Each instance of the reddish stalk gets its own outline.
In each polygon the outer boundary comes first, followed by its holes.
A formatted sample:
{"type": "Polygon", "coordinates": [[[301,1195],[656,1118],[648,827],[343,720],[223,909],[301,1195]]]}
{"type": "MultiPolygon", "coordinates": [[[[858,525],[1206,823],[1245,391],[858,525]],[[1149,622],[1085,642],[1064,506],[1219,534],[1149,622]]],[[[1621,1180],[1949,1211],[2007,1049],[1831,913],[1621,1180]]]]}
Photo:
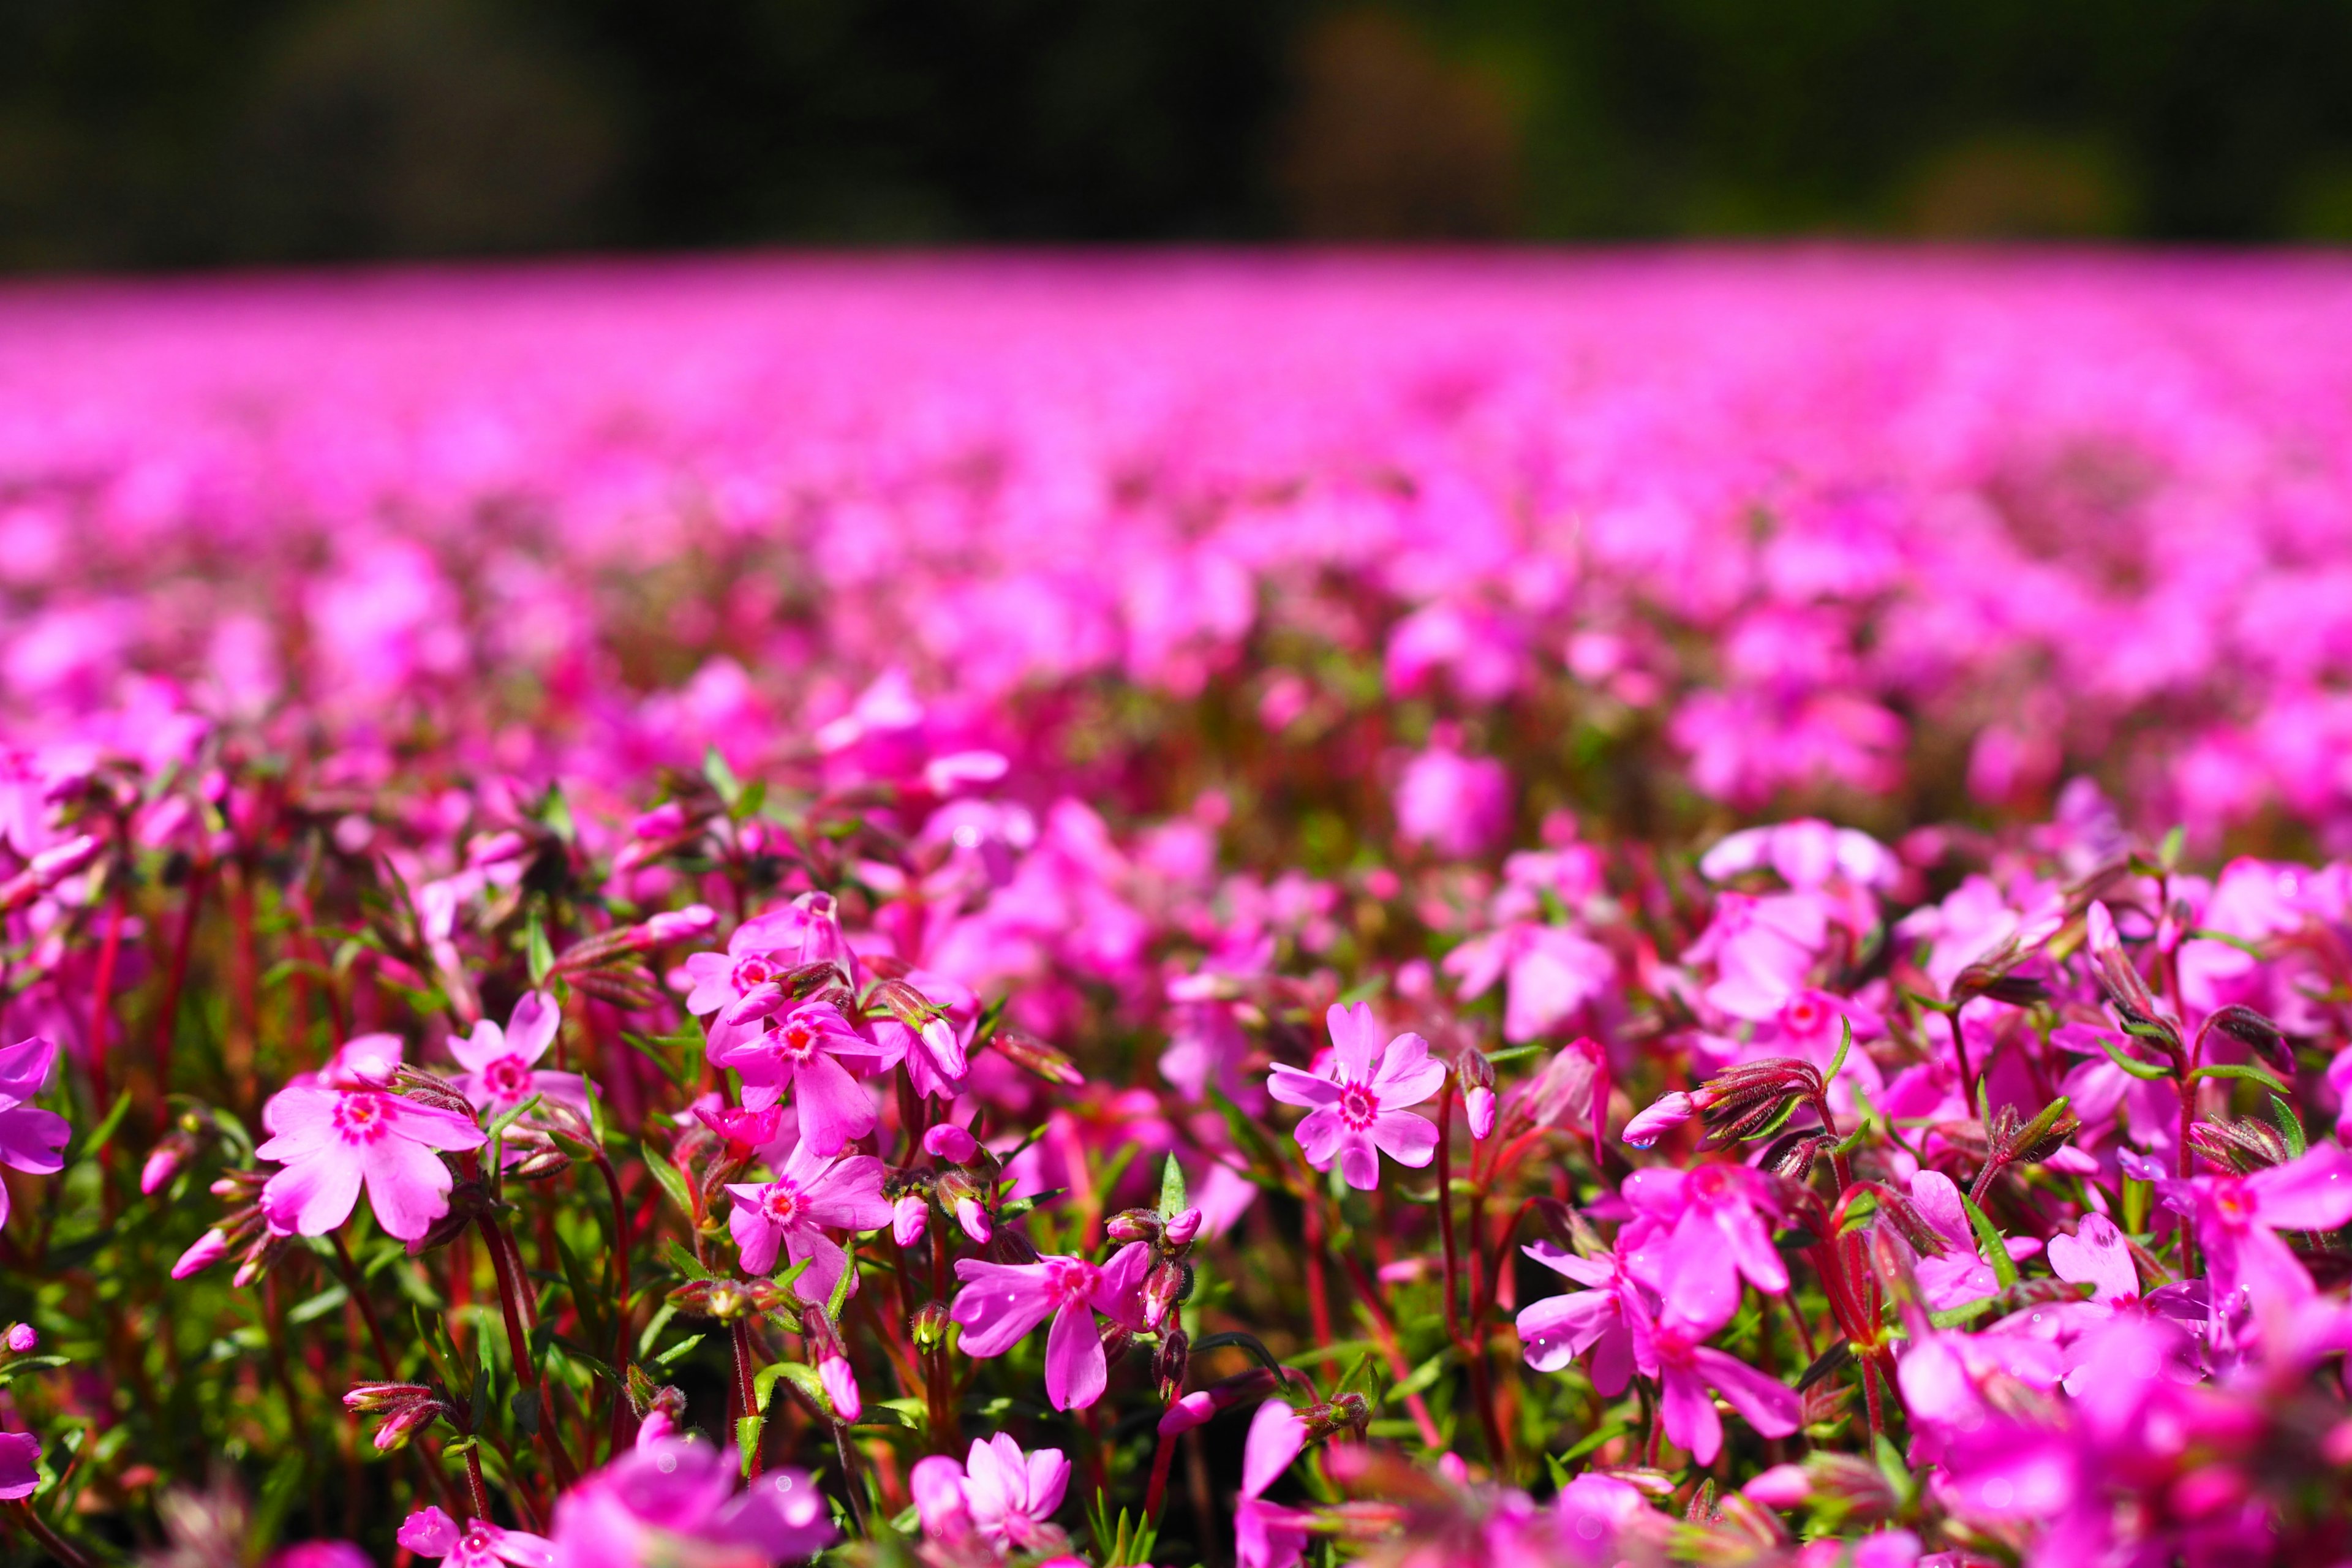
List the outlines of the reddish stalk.
{"type": "Polygon", "coordinates": [[[194,931],[205,892],[210,868],[200,862],[190,873],[181,917],[175,936],[157,1026],[154,1060],[158,1130],[167,1128],[170,1122],[171,1062],[176,1033],[177,1016],[193,948],[194,931]]]}
{"type": "Polygon", "coordinates": [[[509,1253],[511,1243],[497,1222],[486,1214],[477,1219],[490,1256],[499,1286],[501,1310],[518,1378],[539,1397],[538,1436],[545,1448],[558,1486],[570,1487],[577,1475],[554,1429],[553,1412],[531,1352],[520,1299],[525,1293],[525,1282],[518,1279],[519,1260],[509,1253]]]}

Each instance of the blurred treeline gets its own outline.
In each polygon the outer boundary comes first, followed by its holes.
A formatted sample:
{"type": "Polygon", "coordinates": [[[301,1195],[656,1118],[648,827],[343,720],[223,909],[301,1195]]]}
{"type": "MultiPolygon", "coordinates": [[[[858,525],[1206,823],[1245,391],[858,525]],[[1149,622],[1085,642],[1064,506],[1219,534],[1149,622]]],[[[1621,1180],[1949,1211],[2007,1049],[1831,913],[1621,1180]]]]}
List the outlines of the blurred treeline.
{"type": "Polygon", "coordinates": [[[0,264],[17,268],[194,265],[374,256],[753,244],[1323,238],[1639,237],[1773,233],[2352,239],[2352,0],[1399,0],[1375,6],[1350,0],[0,0],[0,264]]]}

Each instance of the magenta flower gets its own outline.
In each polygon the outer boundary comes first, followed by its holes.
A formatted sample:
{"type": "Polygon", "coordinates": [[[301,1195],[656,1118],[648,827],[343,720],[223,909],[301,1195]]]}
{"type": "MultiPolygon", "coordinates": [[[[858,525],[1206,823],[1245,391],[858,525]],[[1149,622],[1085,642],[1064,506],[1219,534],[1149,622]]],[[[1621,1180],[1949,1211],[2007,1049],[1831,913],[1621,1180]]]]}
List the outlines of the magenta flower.
{"type": "Polygon", "coordinates": [[[829,1300],[846,1264],[846,1251],[825,1232],[826,1227],[854,1231],[873,1230],[892,1223],[892,1206],[880,1189],[885,1167],[878,1158],[862,1155],[835,1160],[819,1155],[805,1142],[795,1147],[771,1183],[728,1185],[735,1203],[729,1221],[746,1274],[763,1275],[773,1269],[780,1247],[793,1264],[807,1260],[810,1266],[794,1284],[803,1300],[817,1304],[829,1300]]]}
{"type": "Polygon", "coordinates": [[[479,1109],[493,1115],[509,1110],[535,1095],[570,1105],[585,1116],[591,1110],[584,1081],[581,1074],[535,1068],[535,1065],[554,1041],[562,1022],[561,1009],[551,996],[533,990],[517,1001],[505,1029],[487,1018],[477,1023],[470,1037],[452,1037],[448,1048],[465,1071],[451,1081],[479,1109]]]}
{"type": "Polygon", "coordinates": [[[2206,1176],[2165,1180],[2158,1184],[2168,1205],[2193,1216],[2200,1242],[2208,1258],[2210,1298],[2217,1311],[2240,1289],[2257,1301],[2298,1302],[2311,1296],[2315,1289],[2310,1275],[2276,1232],[2282,1230],[2332,1231],[2352,1221],[2352,1154],[2334,1143],[2322,1143],[2294,1160],[2243,1176],[2206,1176]]]}
{"type": "Polygon", "coordinates": [[[1708,1333],[1728,1321],[1738,1306],[1740,1277],[1768,1293],[1786,1292],[1790,1283],[1785,1265],[1771,1243],[1768,1191],[1762,1174],[1746,1167],[1706,1163],[1689,1171],[1655,1167],[1634,1172],[1622,1185],[1623,1195],[1638,1213],[1619,1237],[1617,1250],[1628,1273],[1662,1297],[1667,1314],[1708,1333]]]}
{"type": "Polygon", "coordinates": [[[722,1051],[717,1060],[742,1075],[746,1108],[759,1110],[778,1102],[788,1085],[792,1089],[801,1139],[819,1153],[829,1156],[874,1130],[878,1119],[871,1097],[839,1058],[870,1058],[877,1047],[854,1031],[837,1010],[823,1003],[806,1002],[784,1011],[773,1026],[722,1051]]]}
{"type": "Polygon", "coordinates": [[[496,1568],[502,1563],[517,1568],[555,1568],[555,1544],[547,1538],[520,1531],[506,1530],[483,1520],[469,1520],[462,1530],[447,1513],[437,1507],[429,1506],[408,1516],[395,1536],[398,1544],[420,1557],[444,1559],[450,1568],[496,1568]]]}
{"type": "Polygon", "coordinates": [[[0,1431],[0,1500],[14,1501],[28,1498],[39,1486],[37,1465],[40,1449],[38,1439],[29,1434],[0,1431]]]}
{"type": "Polygon", "coordinates": [[[552,1541],[556,1560],[568,1568],[639,1568],[656,1562],[684,1568],[734,1568],[808,1558],[837,1538],[824,1498],[807,1472],[796,1469],[770,1470],[738,1493],[734,1457],[698,1442],[658,1436],[584,1479],[555,1503],[552,1541]]]}
{"type": "Polygon", "coordinates": [[[348,1219],[363,1183],[378,1222],[387,1233],[403,1240],[417,1240],[446,1210],[453,1179],[438,1151],[463,1152],[480,1148],[487,1136],[474,1120],[377,1090],[341,1091],[317,1088],[288,1088],[270,1099],[262,1120],[273,1137],[255,1151],[258,1157],[285,1164],[263,1187],[260,1207],[273,1227],[307,1236],[324,1235],[348,1219]]]}
{"type": "MultiPolygon", "coordinates": [[[[26,1102],[38,1092],[56,1057],[56,1047],[45,1037],[34,1037],[0,1050],[0,1163],[32,1173],[53,1174],[62,1168],[62,1151],[72,1131],[63,1116],[26,1102]]],[[[0,1181],[0,1225],[5,1225],[11,1210],[5,1182],[0,1181]]]]}
{"type": "Polygon", "coordinates": [[[1698,1336],[1689,1325],[1672,1317],[1653,1326],[1635,1318],[1636,1357],[1645,1373],[1660,1380],[1660,1412],[1667,1436],[1702,1466],[1711,1462],[1721,1447],[1721,1423],[1707,1390],[1714,1389],[1762,1436],[1776,1437],[1792,1434],[1801,1423],[1801,1403],[1795,1391],[1727,1353],[1698,1342],[1698,1336]]]}
{"type": "Polygon", "coordinates": [[[977,1358],[1003,1354],[1050,1316],[1053,1320],[1046,1352],[1045,1373],[1048,1398],[1056,1409],[1084,1408],[1099,1397],[1108,1384],[1108,1363],[1093,1318],[1098,1312],[1138,1332],[1147,1328],[1139,1290],[1151,1260],[1149,1243],[1132,1242],[1100,1267],[1078,1258],[1047,1256],[1030,1265],[1002,1265],[976,1259],[960,1260],[956,1270],[964,1286],[950,1307],[950,1320],[963,1328],[962,1350],[977,1358]]]}
{"type": "Polygon", "coordinates": [[[682,967],[692,984],[685,1003],[689,1013],[699,1017],[722,1010],[776,981],[799,963],[807,921],[805,911],[790,908],[761,915],[740,925],[730,938],[725,953],[698,952],[686,956],[682,967]]]}
{"type": "MultiPolygon", "coordinates": [[[[2000,1288],[1994,1268],[1979,1255],[1977,1240],[1956,1184],[1940,1172],[1923,1170],[1914,1173],[1909,1184],[1911,1199],[1921,1215],[1947,1244],[1948,1250],[1941,1257],[1923,1257],[1917,1261],[1916,1273],[1923,1297],[1931,1310],[1945,1310],[1998,1294],[2000,1288]]],[[[2012,1261],[2032,1256],[2042,1249],[2041,1242],[2030,1238],[2009,1237],[2004,1245],[2012,1261]]]]}
{"type": "Polygon", "coordinates": [[[1240,1496],[1234,1512],[1236,1568],[1293,1568],[1301,1562],[1309,1538],[1310,1516],[1303,1511],[1263,1501],[1263,1494],[1285,1472],[1307,1442],[1306,1424],[1289,1405],[1277,1397],[1260,1405],[1245,1440],[1240,1496]]]}
{"type": "Polygon", "coordinates": [[[1379,1152],[1411,1168],[1426,1167],[1433,1157],[1439,1131],[1430,1121],[1404,1110],[1435,1094],[1445,1079],[1444,1064],[1428,1059],[1426,1041],[1409,1032],[1378,1047],[1378,1026],[1368,1005],[1359,1003],[1352,1009],[1334,1005],[1326,1016],[1335,1054],[1321,1070],[1311,1074],[1280,1064],[1272,1068],[1268,1094],[1282,1103],[1312,1108],[1295,1132],[1313,1168],[1328,1171],[1337,1157],[1344,1181],[1359,1191],[1375,1190],[1379,1184],[1379,1152]]]}
{"type": "Polygon", "coordinates": [[[1589,1373],[1596,1391],[1613,1397],[1626,1387],[1633,1367],[1633,1324],[1644,1312],[1633,1281],[1622,1273],[1613,1254],[1583,1258],[1544,1241],[1521,1248],[1528,1258],[1589,1288],[1546,1299],[1523,1309],[1516,1318],[1526,1363],[1538,1372],[1557,1372],[1588,1350],[1595,1352],[1589,1373]]]}
{"type": "Polygon", "coordinates": [[[1072,1468],[1061,1450],[1046,1447],[1025,1455],[1013,1437],[1001,1432],[986,1441],[975,1440],[970,1448],[960,1489],[966,1514],[974,1531],[998,1550],[1025,1551],[1051,1540],[1050,1519],[1064,1499],[1072,1468]]]}

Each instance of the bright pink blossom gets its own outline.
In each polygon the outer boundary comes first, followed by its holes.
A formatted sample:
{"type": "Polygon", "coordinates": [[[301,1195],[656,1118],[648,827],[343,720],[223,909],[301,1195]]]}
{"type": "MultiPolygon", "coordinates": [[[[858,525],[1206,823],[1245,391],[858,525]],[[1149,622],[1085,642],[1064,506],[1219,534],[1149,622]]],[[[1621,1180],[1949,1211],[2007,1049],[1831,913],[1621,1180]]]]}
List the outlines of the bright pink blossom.
{"type": "Polygon", "coordinates": [[[1799,1396],[1783,1384],[1727,1353],[1699,1342],[1691,1330],[1670,1319],[1653,1326],[1636,1321],[1636,1358],[1645,1373],[1660,1380],[1660,1412],[1666,1436],[1701,1466],[1711,1462],[1721,1447],[1721,1423],[1707,1390],[1716,1390],[1763,1436],[1785,1436],[1797,1430],[1802,1407],[1799,1396]]]}
{"type": "Polygon", "coordinates": [[[878,1119],[871,1096],[843,1064],[844,1058],[867,1066],[877,1047],[854,1031],[837,1010],[824,1003],[805,1002],[785,1009],[771,1029],[759,1032],[719,1053],[719,1061],[742,1075],[745,1107],[755,1110],[775,1104],[790,1087],[803,1142],[828,1156],[874,1130],[878,1119]]]}
{"type": "Polygon", "coordinates": [[[1381,1047],[1370,1007],[1360,1003],[1351,1008],[1332,1005],[1327,1019],[1335,1051],[1324,1069],[1311,1074],[1283,1065],[1275,1066],[1267,1088],[1272,1098],[1286,1104],[1313,1108],[1296,1131],[1311,1166],[1329,1170],[1336,1157],[1345,1182],[1360,1192],[1377,1189],[1381,1152],[1410,1168],[1425,1167],[1433,1159],[1439,1133],[1433,1123],[1405,1110],[1435,1095],[1446,1077],[1444,1064],[1428,1059],[1427,1043],[1417,1034],[1399,1034],[1381,1047]]]}
{"type": "Polygon", "coordinates": [[[587,1478],[556,1501],[551,1537],[557,1559],[566,1568],[642,1568],[656,1562],[679,1568],[740,1568],[806,1558],[838,1538],[824,1497],[807,1472],[789,1468],[770,1470],[739,1492],[735,1458],[698,1441],[662,1437],[647,1442],[587,1478]]]}
{"type": "Polygon", "coordinates": [[[2217,1311],[2236,1291],[2244,1290],[2260,1305],[2269,1300],[2286,1304],[2308,1298],[2315,1289],[2311,1276],[2277,1233],[2281,1230],[2327,1232],[2352,1222],[2352,1154],[2335,1143],[2322,1143],[2294,1160],[2241,1177],[2205,1175],[2159,1184],[2168,1205],[2193,1216],[2199,1240],[2208,1259],[2210,1289],[2217,1311]]]}
{"type": "Polygon", "coordinates": [[[987,1440],[974,1440],[968,1454],[960,1492],[974,1531],[994,1547],[1021,1551],[1049,1538],[1043,1531],[1064,1499],[1072,1468],[1061,1450],[1045,1447],[1024,1455],[1012,1436],[1001,1433],[987,1440]]]}
{"type": "Polygon", "coordinates": [[[821,1303],[829,1300],[846,1264],[846,1253],[826,1230],[869,1231],[892,1223],[891,1204],[882,1194],[883,1162],[869,1155],[828,1160],[804,1142],[794,1148],[771,1183],[730,1184],[727,1189],[735,1201],[729,1223],[747,1274],[763,1275],[774,1268],[780,1247],[793,1264],[806,1260],[809,1266],[795,1283],[795,1291],[805,1302],[821,1303]]]}
{"type": "Polygon", "coordinates": [[[496,1568],[501,1563],[516,1568],[556,1568],[555,1544],[547,1538],[521,1531],[506,1530],[484,1520],[469,1520],[461,1530],[454,1519],[439,1508],[429,1506],[410,1515],[397,1532],[397,1543],[420,1557],[444,1559],[450,1568],[496,1568]]]}
{"type": "Polygon", "coordinates": [[[438,1152],[479,1149],[487,1136],[474,1120],[379,1090],[341,1091],[317,1088],[288,1088],[273,1097],[263,1111],[264,1125],[275,1135],[256,1151],[257,1157],[285,1165],[264,1187],[260,1205],[273,1226],[305,1236],[324,1235],[348,1219],[363,1183],[379,1223],[388,1234],[404,1240],[419,1239],[446,1210],[454,1178],[438,1152]]]}
{"type": "Polygon", "coordinates": [[[1588,1351],[1594,1352],[1589,1373],[1595,1390],[1612,1397],[1624,1391],[1633,1368],[1633,1324],[1646,1312],[1634,1282],[1621,1270],[1613,1253],[1583,1258],[1545,1241],[1522,1248],[1528,1258],[1588,1288],[1545,1299],[1522,1309],[1516,1319],[1526,1364],[1540,1372],[1558,1372],[1588,1351]]]}
{"type": "MultiPolygon", "coordinates": [[[[62,1169],[62,1151],[72,1132],[63,1116],[26,1102],[38,1092],[56,1057],[56,1047],[48,1040],[37,1036],[0,1050],[0,1163],[32,1173],[51,1174],[62,1169]]],[[[11,1210],[5,1184],[0,1180],[0,1225],[5,1225],[11,1210]]]]}
{"type": "Polygon", "coordinates": [[[1310,1517],[1303,1511],[1263,1501],[1263,1494],[1280,1478],[1304,1447],[1307,1434],[1304,1422],[1289,1405],[1277,1397],[1260,1405],[1244,1443],[1241,1491],[1234,1515],[1236,1568],[1293,1568],[1301,1562],[1309,1534],[1310,1517]]]}
{"type": "Polygon", "coordinates": [[[576,1073],[536,1068],[535,1065],[553,1043],[562,1023],[562,1011],[551,996],[533,990],[517,1001],[505,1028],[488,1019],[478,1021],[469,1037],[451,1037],[448,1048],[465,1071],[451,1081],[481,1110],[494,1115],[511,1110],[535,1095],[571,1105],[585,1116],[591,1109],[583,1078],[576,1073]]]}
{"type": "Polygon", "coordinates": [[[0,1500],[20,1500],[30,1496],[39,1485],[37,1465],[40,1449],[38,1439],[28,1434],[0,1431],[0,1500]]]}
{"type": "Polygon", "coordinates": [[[1108,1363],[1093,1318],[1098,1312],[1138,1332],[1147,1327],[1139,1290],[1151,1259],[1148,1242],[1128,1244],[1100,1267],[1079,1258],[1047,1256],[1030,1265],[1006,1265],[969,1258],[957,1263],[957,1277],[965,1283],[950,1307],[950,1319],[964,1329],[961,1345],[970,1355],[985,1358],[1003,1354],[1050,1317],[1053,1321],[1046,1352],[1045,1374],[1048,1398],[1055,1409],[1081,1408],[1095,1403],[1108,1385],[1108,1363]]]}

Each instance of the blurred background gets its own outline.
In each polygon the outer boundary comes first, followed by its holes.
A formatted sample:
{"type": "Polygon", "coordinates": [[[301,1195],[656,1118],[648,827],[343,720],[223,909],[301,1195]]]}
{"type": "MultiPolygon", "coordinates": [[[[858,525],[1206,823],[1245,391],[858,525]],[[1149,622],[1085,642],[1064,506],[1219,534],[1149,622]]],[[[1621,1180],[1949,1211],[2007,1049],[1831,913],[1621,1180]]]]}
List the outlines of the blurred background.
{"type": "Polygon", "coordinates": [[[1407,0],[1379,5],[1314,0],[0,0],[0,267],[21,271],[768,244],[1623,238],[1778,235],[2336,241],[2352,239],[2352,0],[1407,0]]]}

